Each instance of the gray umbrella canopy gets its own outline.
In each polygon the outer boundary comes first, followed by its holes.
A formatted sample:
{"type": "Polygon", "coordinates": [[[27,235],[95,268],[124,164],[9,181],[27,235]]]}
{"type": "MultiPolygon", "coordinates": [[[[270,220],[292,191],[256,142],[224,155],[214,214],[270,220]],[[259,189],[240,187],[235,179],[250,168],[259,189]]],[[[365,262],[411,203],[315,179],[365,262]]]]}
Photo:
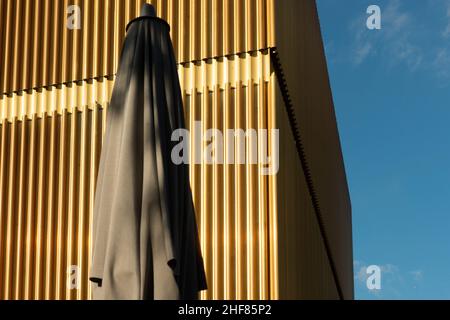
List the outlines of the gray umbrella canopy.
{"type": "Polygon", "coordinates": [[[93,283],[93,299],[196,299],[200,290],[206,289],[206,281],[189,181],[189,172],[186,164],[174,165],[170,156],[173,145],[171,138],[173,130],[185,127],[180,88],[173,49],[169,34],[169,26],[165,21],[155,17],[155,12],[152,6],[145,4],[141,12],[141,16],[131,21],[127,27],[127,33],[122,50],[117,75],[107,116],[106,128],[99,168],[94,208],[92,262],[89,278],[93,283]]]}

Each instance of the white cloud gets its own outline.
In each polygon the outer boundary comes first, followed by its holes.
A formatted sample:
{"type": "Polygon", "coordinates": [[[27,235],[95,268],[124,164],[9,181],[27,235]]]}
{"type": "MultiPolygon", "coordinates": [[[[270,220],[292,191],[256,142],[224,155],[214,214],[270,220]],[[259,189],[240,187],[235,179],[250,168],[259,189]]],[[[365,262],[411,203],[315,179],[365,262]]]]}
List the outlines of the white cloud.
{"type": "Polygon", "coordinates": [[[442,34],[444,38],[449,38],[450,36],[450,0],[449,3],[447,5],[447,15],[448,23],[442,34]]]}
{"type": "Polygon", "coordinates": [[[336,49],[334,41],[330,40],[332,41],[325,42],[324,45],[325,52],[327,56],[327,61],[333,63],[337,61],[336,58],[336,49]]]}
{"type": "Polygon", "coordinates": [[[385,25],[384,32],[387,38],[393,38],[398,36],[402,36],[407,33],[411,25],[412,18],[410,13],[409,13],[404,9],[400,7],[400,1],[396,0],[391,0],[382,13],[382,17],[383,25],[385,25]]]}
{"type": "Polygon", "coordinates": [[[362,44],[356,48],[355,53],[354,63],[358,65],[359,64],[361,64],[367,57],[371,52],[372,48],[372,44],[368,42],[362,44]]]}
{"type": "Polygon", "coordinates": [[[382,285],[380,290],[372,290],[367,288],[367,280],[370,275],[367,272],[368,265],[362,262],[358,261],[357,265],[354,263],[355,270],[357,270],[355,274],[355,282],[361,287],[365,289],[368,293],[372,294],[378,298],[381,298],[385,290],[391,292],[396,290],[391,287],[391,280],[386,281],[386,277],[397,279],[399,276],[398,269],[399,268],[391,264],[379,265],[381,272],[381,283],[382,285]]]}
{"type": "Polygon", "coordinates": [[[441,48],[439,49],[438,49],[435,57],[433,62],[433,66],[435,70],[439,77],[447,79],[450,78],[450,49],[446,48],[441,48]]]}
{"type": "Polygon", "coordinates": [[[355,278],[356,279],[361,283],[365,284],[367,277],[367,272],[366,274],[367,266],[361,266],[356,273],[355,278]]]}
{"type": "Polygon", "coordinates": [[[410,42],[406,41],[401,41],[393,44],[393,48],[396,55],[397,59],[404,62],[408,66],[411,71],[415,71],[421,64],[423,60],[423,56],[420,48],[411,44],[410,42]]]}
{"type": "Polygon", "coordinates": [[[354,265],[355,275],[354,273],[355,284],[358,288],[362,289],[378,298],[388,297],[391,298],[402,298],[402,292],[406,292],[410,287],[416,288],[417,286],[423,278],[423,272],[421,269],[409,271],[404,272],[396,265],[388,263],[384,264],[378,264],[381,270],[381,290],[372,290],[368,289],[366,284],[367,278],[371,275],[367,274],[367,269],[369,265],[362,261],[355,260],[354,265]]]}
{"type": "MultiPolygon", "coordinates": [[[[360,282],[365,283],[368,277],[367,271],[368,265],[367,265],[363,263],[359,263],[359,267],[357,268],[358,270],[355,276],[355,280],[356,279],[360,282]]],[[[392,264],[386,264],[382,265],[378,265],[380,268],[382,275],[390,274],[395,276],[399,275],[399,268],[396,266],[392,264]]]]}
{"type": "Polygon", "coordinates": [[[352,20],[347,25],[350,36],[349,42],[345,42],[341,47],[340,43],[335,43],[331,40],[327,47],[327,52],[331,52],[332,62],[349,63],[356,68],[368,63],[374,64],[378,67],[403,72],[417,73],[422,72],[435,79],[437,87],[450,87],[450,0],[428,0],[420,10],[427,10],[426,16],[431,12],[438,12],[435,19],[440,22],[440,26],[423,19],[422,12],[417,10],[415,6],[409,6],[407,1],[391,0],[380,6],[381,12],[381,30],[369,30],[366,25],[366,21],[369,15],[363,10],[352,20]]]}
{"type": "Polygon", "coordinates": [[[422,49],[413,42],[414,29],[413,18],[406,8],[400,7],[400,0],[391,0],[387,6],[381,8],[382,30],[368,30],[364,23],[368,16],[366,15],[360,16],[350,23],[351,30],[355,31],[354,36],[353,55],[352,60],[355,65],[362,64],[370,55],[382,55],[389,61],[388,65],[404,64],[408,67],[410,71],[414,71],[423,63],[423,56],[422,49]]]}
{"type": "Polygon", "coordinates": [[[382,273],[389,274],[398,275],[399,273],[399,268],[396,266],[392,264],[385,264],[380,266],[382,273]]]}

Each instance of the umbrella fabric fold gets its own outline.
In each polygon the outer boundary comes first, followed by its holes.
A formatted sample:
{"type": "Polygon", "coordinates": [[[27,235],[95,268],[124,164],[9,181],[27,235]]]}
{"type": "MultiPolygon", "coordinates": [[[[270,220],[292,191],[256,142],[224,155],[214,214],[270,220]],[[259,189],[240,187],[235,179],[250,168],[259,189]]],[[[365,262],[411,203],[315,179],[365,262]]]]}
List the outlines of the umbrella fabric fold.
{"type": "Polygon", "coordinates": [[[144,5],[140,17],[130,22],[122,50],[118,70],[110,104],[108,108],[105,133],[100,162],[94,205],[92,259],[89,277],[93,284],[93,299],[198,299],[198,291],[206,289],[206,281],[189,181],[189,172],[187,164],[175,165],[171,160],[171,151],[175,143],[170,140],[173,130],[185,127],[181,93],[175,59],[169,32],[169,26],[165,21],[155,17],[153,6],[144,5]]]}

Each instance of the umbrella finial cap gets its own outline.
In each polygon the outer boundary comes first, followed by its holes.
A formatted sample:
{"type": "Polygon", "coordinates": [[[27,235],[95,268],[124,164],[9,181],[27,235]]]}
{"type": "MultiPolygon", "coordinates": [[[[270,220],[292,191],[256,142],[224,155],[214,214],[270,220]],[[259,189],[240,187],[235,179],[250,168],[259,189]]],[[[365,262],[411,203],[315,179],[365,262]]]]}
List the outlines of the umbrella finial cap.
{"type": "Polygon", "coordinates": [[[156,17],[156,13],[155,9],[151,4],[145,3],[144,3],[141,9],[140,16],[143,17],[145,16],[150,17],[156,17]]]}

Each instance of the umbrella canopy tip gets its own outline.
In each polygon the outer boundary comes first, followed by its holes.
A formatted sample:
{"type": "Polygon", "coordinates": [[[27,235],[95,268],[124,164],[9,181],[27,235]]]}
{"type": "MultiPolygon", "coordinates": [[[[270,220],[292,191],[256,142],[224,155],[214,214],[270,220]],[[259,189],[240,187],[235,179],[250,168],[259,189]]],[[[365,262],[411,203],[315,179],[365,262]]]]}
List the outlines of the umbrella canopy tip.
{"type": "Polygon", "coordinates": [[[141,9],[140,16],[143,17],[145,16],[150,17],[156,17],[156,12],[154,6],[150,4],[146,3],[144,3],[141,9]]]}

